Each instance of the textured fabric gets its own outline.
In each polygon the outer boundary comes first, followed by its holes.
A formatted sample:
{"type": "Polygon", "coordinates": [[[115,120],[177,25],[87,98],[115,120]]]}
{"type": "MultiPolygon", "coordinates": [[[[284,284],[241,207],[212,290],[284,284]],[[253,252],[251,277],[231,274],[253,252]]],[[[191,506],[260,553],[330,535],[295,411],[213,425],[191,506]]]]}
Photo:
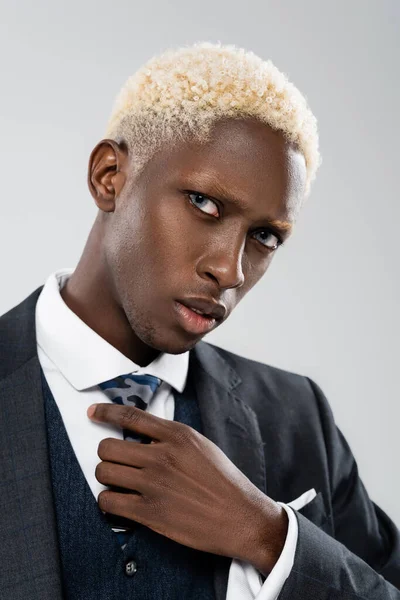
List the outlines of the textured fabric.
{"type": "MultiPolygon", "coordinates": [[[[137,375],[129,373],[98,384],[100,388],[111,401],[117,404],[131,406],[135,406],[145,411],[152,397],[157,390],[161,383],[161,379],[151,375],[137,375]]],[[[147,437],[125,429],[123,435],[125,440],[148,443],[150,441],[147,437]]]]}
{"type": "MultiPolygon", "coordinates": [[[[186,547],[167,538],[138,523],[134,523],[133,531],[129,535],[127,543],[122,549],[110,528],[107,520],[99,508],[78,464],[64,427],[61,416],[46,380],[42,376],[52,481],[62,567],[63,587],[65,600],[119,600],[123,599],[148,600],[215,600],[213,578],[213,555],[186,547]],[[135,561],[137,570],[131,578],[125,574],[126,563],[131,560],[135,561]]],[[[182,396],[176,405],[175,419],[201,431],[201,420],[195,397],[182,396]]]]}
{"type": "MultiPolygon", "coordinates": [[[[39,367],[37,359],[32,358],[15,372],[4,378],[0,372],[0,582],[0,600],[61,600],[61,582],[59,557],[54,509],[51,494],[51,479],[49,469],[39,367]],[[40,398],[40,403],[31,399],[40,398]]],[[[0,347],[4,337],[0,334],[0,347]]],[[[0,370],[4,363],[0,361],[0,370]]],[[[26,341],[28,336],[21,339],[26,341]]]]}

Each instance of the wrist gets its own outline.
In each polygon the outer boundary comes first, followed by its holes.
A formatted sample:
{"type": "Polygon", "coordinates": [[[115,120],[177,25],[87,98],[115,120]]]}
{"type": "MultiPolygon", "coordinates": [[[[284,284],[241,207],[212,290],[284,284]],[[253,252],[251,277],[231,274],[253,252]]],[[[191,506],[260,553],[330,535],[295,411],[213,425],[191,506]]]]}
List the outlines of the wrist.
{"type": "Polygon", "coordinates": [[[288,517],[284,508],[269,498],[265,497],[262,513],[258,519],[254,519],[253,524],[253,531],[251,547],[245,560],[251,564],[262,574],[267,577],[274,567],[281,554],[284,547],[288,530],[288,517]]]}

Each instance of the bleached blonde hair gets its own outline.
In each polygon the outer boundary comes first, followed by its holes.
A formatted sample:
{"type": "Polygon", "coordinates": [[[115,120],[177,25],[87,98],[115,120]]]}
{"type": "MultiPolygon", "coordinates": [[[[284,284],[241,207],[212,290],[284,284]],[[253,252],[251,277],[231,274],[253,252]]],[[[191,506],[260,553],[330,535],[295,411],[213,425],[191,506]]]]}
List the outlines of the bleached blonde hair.
{"type": "Polygon", "coordinates": [[[137,175],[151,157],[166,143],[189,140],[195,140],[201,143],[208,141],[214,124],[220,119],[254,117],[276,130],[280,130],[287,139],[295,144],[305,157],[307,175],[304,198],[308,197],[311,183],[321,162],[316,118],[312,113],[304,96],[270,60],[265,61],[252,52],[235,46],[218,43],[202,42],[189,46],[168,50],[152,58],[127,79],[115,101],[105,134],[107,138],[125,142],[134,155],[134,170],[137,175]]]}

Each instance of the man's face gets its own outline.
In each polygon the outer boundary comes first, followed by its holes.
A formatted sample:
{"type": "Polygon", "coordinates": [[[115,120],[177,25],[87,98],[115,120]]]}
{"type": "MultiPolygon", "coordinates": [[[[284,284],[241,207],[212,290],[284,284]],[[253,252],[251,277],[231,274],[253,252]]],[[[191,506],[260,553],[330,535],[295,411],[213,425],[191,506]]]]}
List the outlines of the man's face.
{"type": "MultiPolygon", "coordinates": [[[[208,144],[177,143],[158,152],[134,181],[129,181],[129,157],[124,168],[128,179],[116,200],[114,212],[108,215],[104,243],[105,258],[112,281],[116,301],[122,308],[135,334],[147,345],[158,350],[176,354],[190,349],[207,333],[221,324],[244,296],[259,280],[268,269],[280,240],[287,238],[304,194],[306,171],[304,157],[277,132],[253,119],[220,121],[213,130],[212,140],[208,144]],[[216,320],[200,316],[190,309],[198,298],[223,305],[226,309],[224,316],[216,320]]],[[[206,313],[212,309],[197,304],[206,313]]]]}

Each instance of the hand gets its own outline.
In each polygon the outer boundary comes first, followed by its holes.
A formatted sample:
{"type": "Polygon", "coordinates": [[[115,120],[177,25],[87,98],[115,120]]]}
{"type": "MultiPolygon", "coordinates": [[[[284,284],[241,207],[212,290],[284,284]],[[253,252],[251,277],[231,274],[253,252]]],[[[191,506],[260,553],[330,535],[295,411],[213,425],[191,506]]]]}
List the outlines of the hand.
{"type": "Polygon", "coordinates": [[[109,438],[100,441],[98,455],[102,461],[96,467],[96,479],[103,484],[131,490],[132,494],[107,490],[100,493],[97,501],[102,511],[134,520],[179,543],[203,551],[250,561],[264,572],[271,569],[283,546],[287,525],[285,511],[259,490],[229,459],[213,442],[187,425],[157,417],[138,408],[105,403],[94,405],[88,409],[88,415],[93,421],[109,423],[152,438],[152,443],[146,444],[109,438]]]}

